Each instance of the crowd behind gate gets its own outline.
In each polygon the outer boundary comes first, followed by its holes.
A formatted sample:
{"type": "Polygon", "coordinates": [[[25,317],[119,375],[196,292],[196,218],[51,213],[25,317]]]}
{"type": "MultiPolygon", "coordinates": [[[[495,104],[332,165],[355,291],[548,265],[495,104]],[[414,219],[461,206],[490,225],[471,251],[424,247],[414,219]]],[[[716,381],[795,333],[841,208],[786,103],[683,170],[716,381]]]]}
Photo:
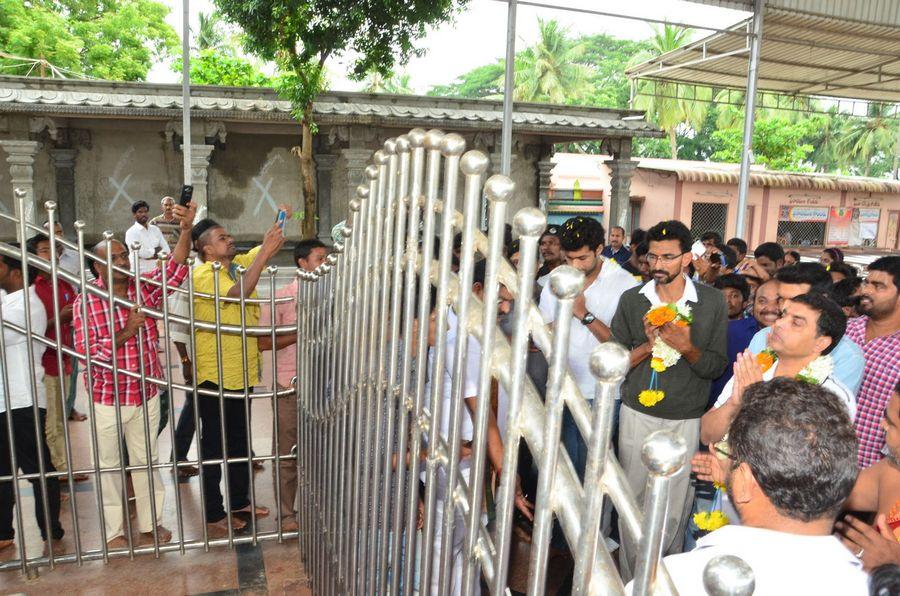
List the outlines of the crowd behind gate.
{"type": "MultiPolygon", "coordinates": [[[[601,342],[616,341],[630,350],[630,368],[615,406],[613,447],[639,503],[648,479],[639,451],[647,434],[663,428],[683,438],[694,454],[690,465],[673,477],[663,543],[666,566],[681,594],[703,593],[701,571],[717,554],[736,554],[753,567],[758,593],[869,594],[870,584],[900,592],[900,255],[877,258],[863,272],[846,262],[839,248],[826,248],[814,263],[772,241],[750,248],[744,240],[707,232],[696,240],[681,221],[662,221],[646,230],[605,229],[595,218],[577,217],[547,228],[541,237],[538,277],[533,296],[548,325],[558,312],[548,281],[555,268],[566,264],[584,273],[584,288],[573,303],[568,368],[584,398],[593,399],[596,385],[586,358],[601,342]]],[[[104,540],[111,551],[136,544],[166,544],[173,535],[161,522],[167,492],[159,468],[149,474],[139,467],[171,458],[181,479],[199,475],[207,536],[224,538],[277,509],[281,532],[296,532],[297,467],[291,453],[297,442],[297,403],[290,390],[297,375],[297,334],[261,335],[221,334],[172,323],[167,331],[145,308],[224,326],[296,326],[299,280],[277,290],[274,310],[258,299],[257,284],[286,241],[277,222],[251,251],[240,253],[227,229],[210,218],[195,222],[195,208],[164,197],[156,218],[143,200],[131,205],[135,223],[119,240],[100,241],[85,264],[53,239],[64,234],[60,226],[25,240],[25,251],[79,277],[82,273],[102,292],[84,290],[7,254],[0,255],[5,376],[0,403],[0,477],[11,475],[14,464],[25,475],[69,470],[64,424],[85,422],[87,415],[75,408],[77,376],[83,373],[96,437],[92,456],[105,472],[100,475],[104,540]],[[275,502],[258,503],[253,490],[248,398],[261,382],[260,357],[270,351],[277,362],[272,387],[290,397],[275,399],[279,474],[273,473],[275,502]],[[189,388],[176,418],[173,392],[143,379],[173,376],[189,388]],[[7,325],[27,326],[72,350],[59,352],[7,325]],[[157,439],[168,424],[175,425],[172,454],[159,454],[157,439]],[[164,368],[167,337],[177,352],[176,374],[164,368]],[[195,435],[203,474],[188,456],[195,435]],[[111,305],[111,296],[140,306],[111,305]],[[195,299],[171,289],[191,287],[195,299]]],[[[59,522],[66,477],[33,478],[36,523],[45,541],[60,540],[67,531],[59,522]]],[[[431,304],[431,339],[437,320],[445,321],[448,362],[440,379],[428,378],[443,400],[441,434],[448,439],[457,318],[452,307],[431,304]]],[[[468,335],[460,451],[466,455],[471,444],[481,358],[478,340],[468,335]]],[[[632,577],[637,549],[609,512],[600,528],[626,582],[632,577]]],[[[536,496],[535,469],[526,453],[520,460],[515,502],[519,524],[527,532],[536,496]]],[[[500,389],[488,425],[488,464],[497,471],[502,467],[506,397],[500,389]]],[[[0,551],[16,547],[14,515],[17,491],[10,481],[0,481],[0,551]]],[[[588,447],[567,410],[560,438],[580,478],[584,477],[588,447]]],[[[465,523],[457,523],[450,541],[435,534],[432,553],[437,565],[443,544],[452,547],[452,585],[459,588],[465,523]]],[[[292,263],[313,272],[325,261],[331,247],[315,239],[295,244],[292,263]]],[[[527,373],[541,393],[547,381],[547,359],[532,345],[527,373]]],[[[500,286],[499,327],[511,334],[513,294],[500,286]]],[[[471,292],[483,297],[485,264],[474,266],[471,292]]],[[[514,266],[519,265],[519,242],[508,235],[505,253],[514,266]]],[[[566,542],[554,536],[554,552],[565,558],[566,542]]],[[[419,591],[437,592],[436,577],[419,591]]],[[[90,481],[90,475],[74,474],[74,482],[90,481]]],[[[460,471],[469,478],[465,456],[460,471]]]]}

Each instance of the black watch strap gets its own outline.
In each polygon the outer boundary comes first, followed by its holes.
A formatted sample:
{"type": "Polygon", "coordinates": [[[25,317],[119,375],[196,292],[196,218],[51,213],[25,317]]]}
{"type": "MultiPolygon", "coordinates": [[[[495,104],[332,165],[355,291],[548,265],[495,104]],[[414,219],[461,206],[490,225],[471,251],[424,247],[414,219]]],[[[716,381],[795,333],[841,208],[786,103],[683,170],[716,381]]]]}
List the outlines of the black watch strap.
{"type": "Polygon", "coordinates": [[[586,326],[594,322],[596,319],[595,315],[589,312],[587,312],[585,316],[581,319],[581,323],[586,326]]]}

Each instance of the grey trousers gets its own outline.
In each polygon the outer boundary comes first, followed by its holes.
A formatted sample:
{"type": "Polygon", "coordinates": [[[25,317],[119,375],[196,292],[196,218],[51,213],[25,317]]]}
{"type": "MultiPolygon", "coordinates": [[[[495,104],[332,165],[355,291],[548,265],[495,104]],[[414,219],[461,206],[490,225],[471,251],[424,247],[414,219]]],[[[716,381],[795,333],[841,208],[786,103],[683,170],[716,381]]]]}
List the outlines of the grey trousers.
{"type": "MultiPolygon", "coordinates": [[[[623,404],[620,415],[619,428],[619,458],[628,483],[637,500],[638,506],[643,508],[644,498],[649,474],[641,459],[641,446],[648,435],[657,430],[668,430],[684,438],[688,449],[688,461],[699,441],[700,419],[672,420],[658,418],[638,412],[623,404]]],[[[687,462],[681,471],[672,477],[662,548],[663,556],[682,552],[683,536],[693,503],[693,486],[690,479],[690,466],[687,462]]],[[[633,578],[638,544],[630,537],[620,520],[619,531],[621,544],[619,555],[622,578],[626,583],[633,578]]]]}

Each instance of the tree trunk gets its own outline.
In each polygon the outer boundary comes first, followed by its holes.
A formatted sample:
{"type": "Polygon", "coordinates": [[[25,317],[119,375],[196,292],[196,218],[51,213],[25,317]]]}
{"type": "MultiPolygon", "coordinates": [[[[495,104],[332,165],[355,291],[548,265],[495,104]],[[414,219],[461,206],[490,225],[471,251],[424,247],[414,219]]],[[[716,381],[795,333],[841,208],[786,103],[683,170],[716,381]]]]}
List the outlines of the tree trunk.
{"type": "Polygon", "coordinates": [[[301,230],[304,239],[316,238],[317,228],[317,197],[315,183],[315,170],[313,158],[313,150],[312,133],[310,127],[313,105],[310,101],[304,113],[304,117],[301,124],[302,130],[302,141],[299,156],[301,180],[304,198],[303,217],[301,230]]]}
{"type": "Polygon", "coordinates": [[[678,158],[677,153],[677,145],[676,132],[674,127],[668,131],[668,136],[670,148],[671,158],[674,160],[678,158]]]}

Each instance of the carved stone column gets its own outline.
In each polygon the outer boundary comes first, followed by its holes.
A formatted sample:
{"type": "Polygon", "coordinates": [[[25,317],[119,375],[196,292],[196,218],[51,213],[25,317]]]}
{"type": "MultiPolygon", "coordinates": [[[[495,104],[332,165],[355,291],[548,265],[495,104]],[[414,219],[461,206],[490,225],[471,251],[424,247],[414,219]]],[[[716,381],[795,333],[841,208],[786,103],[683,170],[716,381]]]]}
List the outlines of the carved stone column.
{"type": "Polygon", "coordinates": [[[58,221],[65,227],[71,227],[77,218],[77,209],[76,205],[74,172],[77,150],[68,148],[57,148],[49,151],[52,164],[55,174],[55,178],[58,214],[58,221]]]}
{"type": "Polygon", "coordinates": [[[365,175],[365,168],[373,154],[373,150],[360,148],[341,149],[341,153],[345,160],[347,172],[347,195],[344,197],[336,197],[336,200],[332,202],[332,216],[337,222],[347,218],[349,201],[356,198],[356,190],[358,185],[367,183],[365,175]]]}
{"type": "Polygon", "coordinates": [[[215,148],[213,145],[199,144],[191,144],[191,163],[192,181],[194,189],[192,200],[198,205],[196,218],[199,220],[208,216],[208,172],[211,154],[215,148]]]}
{"type": "Polygon", "coordinates": [[[611,182],[611,190],[609,200],[609,212],[608,227],[619,226],[626,230],[626,234],[631,233],[630,220],[630,186],[633,173],[638,162],[631,160],[631,139],[621,139],[610,143],[613,159],[603,162],[610,168],[611,182]]]}
{"type": "Polygon", "coordinates": [[[316,164],[316,179],[318,218],[317,234],[320,239],[330,244],[331,229],[339,220],[333,220],[332,201],[333,172],[338,156],[333,154],[318,154],[313,156],[316,164]]]}
{"type": "Polygon", "coordinates": [[[538,171],[538,207],[546,214],[547,212],[551,189],[551,174],[554,167],[555,163],[551,161],[552,153],[537,163],[538,171]]]}
{"type": "MultiPolygon", "coordinates": [[[[41,143],[36,141],[12,140],[3,140],[0,144],[7,154],[7,158],[13,190],[20,189],[25,192],[24,213],[17,215],[30,222],[35,223],[34,186],[34,158],[41,148],[41,143]]],[[[14,197],[14,204],[18,204],[14,197]]],[[[23,238],[17,238],[21,242],[23,238]]]]}

